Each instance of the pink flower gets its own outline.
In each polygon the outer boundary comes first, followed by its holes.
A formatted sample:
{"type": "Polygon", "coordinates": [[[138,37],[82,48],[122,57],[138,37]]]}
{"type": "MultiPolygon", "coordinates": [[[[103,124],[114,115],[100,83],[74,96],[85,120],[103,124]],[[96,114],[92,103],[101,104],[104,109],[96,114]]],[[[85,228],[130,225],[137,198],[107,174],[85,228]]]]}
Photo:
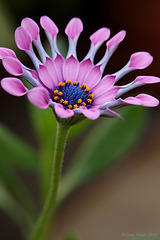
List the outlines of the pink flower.
{"type": "Polygon", "coordinates": [[[23,19],[20,26],[15,30],[15,40],[18,48],[26,52],[33,61],[34,69],[30,69],[22,64],[17,58],[15,53],[11,50],[6,48],[0,48],[0,55],[4,68],[15,77],[2,78],[1,85],[4,90],[13,95],[18,96],[22,96],[26,94],[30,102],[36,106],[43,109],[51,107],[58,118],[64,119],[68,118],[71,119],[75,115],[88,118],[93,120],[101,116],[112,117],[122,117],[117,113],[112,110],[125,105],[139,105],[151,107],[157,106],[160,102],[155,98],[146,94],[140,94],[134,97],[121,98],[122,95],[136,87],[148,84],[160,82],[159,77],[149,76],[138,76],[135,80],[128,84],[123,86],[119,86],[115,85],[117,81],[127,73],[137,69],[143,69],[149,66],[153,59],[149,53],[145,52],[139,52],[132,54],[129,61],[122,69],[115,73],[108,75],[102,76],[105,68],[110,58],[120,43],[124,39],[126,32],[122,30],[109,40],[110,32],[109,28],[102,28],[98,30],[90,36],[91,46],[85,58],[81,61],[77,60],[76,47],[79,36],[83,29],[83,24],[79,18],[72,18],[64,31],[68,37],[69,43],[68,53],[65,59],[60,53],[57,44],[57,39],[58,29],[54,22],[47,16],[43,16],[40,20],[40,24],[45,31],[47,37],[51,48],[52,57],[47,54],[42,45],[39,34],[40,30],[38,26],[32,19],[28,18],[23,19]],[[102,59],[95,65],[94,62],[94,57],[98,49],[106,40],[106,51],[102,59]],[[34,87],[30,90],[25,87],[21,80],[17,78],[19,75],[28,81],[34,87]],[[33,49],[33,45],[38,51],[40,58],[38,58],[33,49]]]}

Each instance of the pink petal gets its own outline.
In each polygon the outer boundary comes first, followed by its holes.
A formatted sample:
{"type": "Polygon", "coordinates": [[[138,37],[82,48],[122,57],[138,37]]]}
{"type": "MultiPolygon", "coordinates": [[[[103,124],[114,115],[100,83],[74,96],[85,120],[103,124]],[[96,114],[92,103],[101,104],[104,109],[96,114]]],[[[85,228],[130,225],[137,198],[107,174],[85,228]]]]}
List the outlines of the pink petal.
{"type": "Polygon", "coordinates": [[[100,114],[100,111],[98,109],[94,108],[87,109],[86,107],[82,106],[80,108],[82,114],[89,119],[94,120],[98,118],[99,118],[100,114]]]}
{"type": "Polygon", "coordinates": [[[70,109],[64,109],[63,105],[58,103],[56,105],[55,103],[54,109],[57,115],[61,118],[69,118],[73,116],[74,115],[74,111],[70,109]]]}
{"type": "Polygon", "coordinates": [[[18,27],[15,32],[15,40],[17,45],[19,49],[24,50],[29,50],[30,48],[31,43],[32,41],[32,37],[30,33],[24,28],[22,27],[18,27]]]}
{"type": "Polygon", "coordinates": [[[72,56],[70,57],[69,58],[65,60],[63,67],[63,74],[64,80],[67,80],[65,81],[69,80],[73,83],[75,81],[76,81],[79,69],[79,62],[72,56]]]}
{"type": "Polygon", "coordinates": [[[105,41],[109,38],[110,34],[110,29],[106,28],[102,28],[98,30],[90,36],[90,39],[94,46],[97,44],[105,41]]]}
{"type": "Polygon", "coordinates": [[[124,99],[120,99],[125,103],[135,105],[139,105],[149,107],[154,107],[158,105],[159,105],[159,101],[154,97],[147,94],[140,94],[135,97],[129,97],[123,100],[124,99]]]}
{"type": "Polygon", "coordinates": [[[148,84],[156,83],[160,82],[160,78],[159,77],[151,76],[139,76],[132,82],[142,82],[148,84]]]}
{"type": "Polygon", "coordinates": [[[100,81],[101,77],[102,74],[99,66],[94,66],[88,73],[82,82],[82,83],[86,83],[87,85],[87,87],[92,88],[100,81]]]}
{"type": "Polygon", "coordinates": [[[101,105],[107,102],[112,101],[114,100],[117,93],[120,87],[118,86],[116,86],[112,88],[108,91],[107,91],[104,93],[100,95],[94,99],[94,104],[97,105],[101,105]]]}
{"type": "Polygon", "coordinates": [[[78,18],[72,18],[67,25],[65,31],[66,35],[70,37],[72,40],[79,34],[83,31],[83,25],[82,21],[78,18]]]}
{"type": "Polygon", "coordinates": [[[78,76],[76,81],[81,84],[90,70],[93,66],[93,64],[91,60],[90,59],[86,59],[88,60],[85,60],[81,62],[80,63],[78,76]]]}
{"type": "Polygon", "coordinates": [[[96,96],[100,95],[105,92],[107,91],[114,85],[115,81],[115,76],[111,75],[107,75],[105,76],[104,76],[100,82],[92,89],[93,94],[96,96]]]}
{"type": "Polygon", "coordinates": [[[51,89],[53,90],[55,86],[53,81],[48,71],[48,70],[45,65],[40,65],[39,68],[39,72],[38,70],[39,76],[44,85],[50,89],[51,89]]]}
{"type": "Polygon", "coordinates": [[[34,105],[39,108],[44,109],[48,108],[49,104],[49,94],[47,90],[45,88],[41,87],[37,87],[33,88],[29,91],[28,96],[29,101],[34,105]]]}
{"type": "Polygon", "coordinates": [[[57,27],[53,21],[47,16],[42,16],[40,19],[40,23],[43,29],[50,33],[53,39],[54,39],[54,38],[58,33],[59,31],[57,27]]]}
{"type": "Polygon", "coordinates": [[[22,96],[26,94],[27,92],[27,91],[24,85],[21,80],[20,80],[17,78],[7,77],[9,78],[3,78],[1,82],[1,85],[4,90],[10,94],[16,96],[22,96]]]}
{"type": "Polygon", "coordinates": [[[0,59],[2,59],[6,57],[10,57],[8,56],[15,58],[17,58],[15,52],[13,50],[6,48],[0,47],[0,59]]]}
{"type": "Polygon", "coordinates": [[[63,73],[62,69],[63,69],[64,58],[58,54],[57,55],[57,56],[54,60],[55,70],[56,68],[57,75],[59,82],[63,81],[63,73]]]}
{"type": "Polygon", "coordinates": [[[34,21],[30,18],[24,18],[21,23],[21,26],[27,30],[31,35],[32,36],[32,40],[37,40],[38,38],[39,32],[39,28],[36,22],[34,21]]]}
{"type": "Polygon", "coordinates": [[[57,72],[55,68],[54,60],[50,58],[47,57],[46,60],[45,67],[46,67],[49,74],[55,86],[58,85],[58,81],[59,82],[57,78],[57,72]]]}
{"type": "Polygon", "coordinates": [[[130,58],[130,62],[129,67],[132,68],[139,69],[143,69],[147,67],[152,63],[153,59],[153,58],[149,53],[145,52],[139,52],[132,54],[130,58]]]}
{"type": "Polygon", "coordinates": [[[3,65],[6,70],[7,71],[11,74],[17,76],[19,76],[23,74],[23,70],[21,62],[17,59],[12,57],[7,57],[2,60],[3,65]]]}
{"type": "Polygon", "coordinates": [[[106,45],[107,45],[107,49],[109,50],[110,48],[114,46],[115,47],[121,42],[122,42],[125,37],[126,33],[127,32],[123,30],[121,31],[114,36],[108,41],[106,45]]]}

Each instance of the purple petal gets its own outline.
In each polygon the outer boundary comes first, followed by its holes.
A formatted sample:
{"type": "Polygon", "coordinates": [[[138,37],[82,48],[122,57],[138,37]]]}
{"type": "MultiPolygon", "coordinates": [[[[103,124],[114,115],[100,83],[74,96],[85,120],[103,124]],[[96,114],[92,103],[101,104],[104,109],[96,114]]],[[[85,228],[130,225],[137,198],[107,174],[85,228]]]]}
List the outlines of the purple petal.
{"type": "Polygon", "coordinates": [[[80,63],[78,76],[76,81],[81,84],[85,78],[87,74],[91,69],[93,66],[93,64],[91,60],[90,59],[86,59],[88,60],[85,60],[81,62],[80,63]]]}
{"type": "Polygon", "coordinates": [[[54,61],[55,67],[57,74],[57,75],[59,82],[63,81],[63,74],[62,70],[63,68],[64,58],[58,54],[57,55],[57,56],[54,61]]]}
{"type": "Polygon", "coordinates": [[[6,57],[10,57],[8,56],[15,58],[17,58],[15,52],[13,50],[6,48],[0,47],[0,59],[2,59],[6,57]]]}
{"type": "Polygon", "coordinates": [[[100,114],[100,111],[99,110],[95,108],[87,109],[86,107],[82,106],[80,108],[82,114],[89,119],[94,120],[98,118],[99,118],[100,114]]]}
{"type": "Polygon", "coordinates": [[[44,109],[48,108],[49,104],[49,94],[47,90],[45,88],[41,87],[37,87],[33,88],[29,91],[28,96],[29,101],[34,105],[39,108],[44,109]]]}
{"type": "Polygon", "coordinates": [[[147,67],[152,63],[153,59],[153,58],[149,53],[145,52],[139,52],[132,54],[130,58],[130,62],[129,67],[132,68],[139,69],[143,69],[147,67]]]}
{"type": "Polygon", "coordinates": [[[24,85],[21,80],[20,80],[17,78],[7,77],[9,78],[3,78],[1,82],[1,85],[4,90],[10,94],[16,96],[22,96],[26,94],[27,92],[27,91],[24,85]]]}
{"type": "Polygon", "coordinates": [[[38,70],[39,76],[44,85],[50,89],[52,89],[52,91],[55,87],[54,83],[49,73],[47,68],[45,67],[47,66],[41,65],[39,67],[39,72],[38,70]]]}
{"type": "Polygon", "coordinates": [[[154,97],[147,94],[140,94],[135,97],[129,97],[123,100],[123,99],[121,99],[122,101],[123,102],[127,104],[135,105],[139,105],[149,107],[154,107],[158,105],[159,105],[159,101],[154,97]]]}
{"type": "Polygon", "coordinates": [[[88,73],[82,82],[82,83],[86,83],[87,85],[87,87],[92,88],[100,81],[102,75],[100,69],[100,67],[98,66],[94,66],[88,73]]]}
{"type": "Polygon", "coordinates": [[[57,72],[55,68],[54,60],[50,58],[47,57],[46,60],[45,67],[46,67],[49,74],[55,86],[57,86],[59,81],[58,80],[57,76],[57,72]]]}
{"type": "Polygon", "coordinates": [[[83,25],[82,21],[78,18],[72,18],[67,25],[65,31],[66,35],[70,37],[72,40],[79,34],[83,31],[83,25]]]}
{"type": "Polygon", "coordinates": [[[27,30],[31,35],[32,36],[32,40],[37,40],[38,38],[39,32],[39,28],[36,22],[34,21],[30,18],[24,18],[21,23],[21,26],[27,30]]]}
{"type": "Polygon", "coordinates": [[[72,56],[70,57],[69,58],[65,60],[63,67],[63,74],[64,80],[67,80],[65,81],[69,80],[73,83],[75,81],[76,81],[79,69],[79,62],[72,56]]]}
{"type": "Polygon", "coordinates": [[[101,116],[113,118],[118,118],[123,121],[124,119],[120,116],[121,115],[107,107],[105,110],[101,110],[100,113],[101,111],[101,116]]]}
{"type": "Polygon", "coordinates": [[[15,32],[15,40],[18,48],[22,50],[30,50],[30,46],[32,41],[32,37],[30,33],[24,28],[22,27],[18,27],[15,32]]]}
{"type": "Polygon", "coordinates": [[[107,91],[114,85],[115,81],[115,76],[111,75],[107,75],[105,76],[104,76],[100,82],[92,89],[93,94],[96,96],[100,95],[105,92],[107,91]]]}
{"type": "Polygon", "coordinates": [[[118,86],[114,86],[114,87],[104,93],[100,95],[94,99],[94,104],[97,105],[101,105],[107,102],[115,100],[115,97],[120,87],[118,86]]]}
{"type": "Polygon", "coordinates": [[[117,47],[118,46],[120,42],[122,42],[125,37],[126,33],[127,32],[123,30],[121,31],[114,36],[108,41],[106,45],[107,45],[107,47],[108,51],[109,51],[111,47],[117,47]]]}
{"type": "Polygon", "coordinates": [[[106,28],[102,28],[98,30],[90,36],[90,39],[94,46],[97,45],[97,44],[105,41],[109,38],[110,34],[110,29],[106,28]]]}
{"type": "Polygon", "coordinates": [[[6,70],[7,71],[11,74],[17,76],[19,76],[23,74],[23,70],[21,62],[17,59],[12,57],[7,57],[2,60],[3,65],[6,70]]]}
{"type": "Polygon", "coordinates": [[[54,38],[58,33],[59,31],[57,27],[53,21],[47,16],[42,16],[40,19],[40,23],[43,29],[50,33],[53,39],[54,39],[54,38]]]}
{"type": "Polygon", "coordinates": [[[63,105],[58,103],[56,105],[55,103],[54,109],[57,115],[61,118],[69,118],[73,116],[74,115],[74,111],[70,109],[64,109],[63,105]]]}
{"type": "Polygon", "coordinates": [[[136,77],[136,78],[133,82],[133,83],[136,82],[142,82],[148,84],[156,83],[160,82],[160,78],[159,77],[151,76],[140,76],[136,77]]]}

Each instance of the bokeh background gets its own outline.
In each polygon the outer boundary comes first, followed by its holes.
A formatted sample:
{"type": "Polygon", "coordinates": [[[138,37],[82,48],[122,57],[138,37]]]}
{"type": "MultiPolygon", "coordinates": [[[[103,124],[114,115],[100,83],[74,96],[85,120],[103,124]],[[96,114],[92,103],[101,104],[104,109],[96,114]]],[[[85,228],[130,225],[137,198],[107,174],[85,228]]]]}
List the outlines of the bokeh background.
{"type": "MultiPolygon", "coordinates": [[[[65,200],[60,209],[56,221],[56,228],[54,229],[55,239],[60,240],[68,232],[74,233],[79,235],[80,239],[89,240],[110,240],[129,239],[133,237],[148,239],[150,232],[153,237],[160,237],[160,208],[159,204],[160,200],[160,123],[160,110],[158,106],[157,108],[148,110],[146,130],[136,146],[116,164],[115,164],[104,173],[78,189],[65,200]]],[[[66,1],[60,0],[47,0],[43,1],[29,0],[0,0],[0,45],[6,47],[16,49],[14,41],[14,31],[24,17],[30,17],[38,23],[41,15],[48,15],[56,23],[60,30],[61,35],[67,42],[67,38],[63,34],[66,25],[72,17],[80,17],[84,24],[84,30],[78,42],[78,55],[81,60],[84,57],[89,47],[88,37],[99,28],[105,26],[111,28],[112,36],[122,29],[127,30],[127,35],[125,39],[111,59],[106,70],[108,73],[115,72],[123,66],[128,60],[130,55],[137,51],[148,51],[154,56],[154,60],[151,66],[144,70],[133,72],[123,79],[121,83],[130,81],[138,74],[160,76],[160,31],[159,27],[160,19],[160,0],[134,0],[129,1],[125,0],[100,1],[70,0],[66,1]]],[[[27,113],[26,98],[16,98],[11,96],[0,89],[0,121],[11,129],[28,142],[36,146],[36,142],[27,113]]],[[[17,227],[11,219],[2,211],[0,211],[0,228],[1,240],[15,239],[18,240],[22,239],[17,227]]],[[[156,84],[151,86],[146,86],[135,91],[140,92],[142,91],[151,94],[160,99],[160,84],[156,84]]],[[[27,176],[23,173],[23,178],[35,197],[37,196],[36,179],[33,175],[27,176]]],[[[71,152],[73,142],[70,142],[66,151],[69,159],[71,152]]],[[[16,53],[27,62],[27,59],[17,48],[16,53]]],[[[1,66],[1,78],[8,75],[1,66]]],[[[104,45],[97,56],[97,59],[103,55],[104,49],[104,45]]],[[[77,143],[82,139],[76,139],[77,143]]]]}

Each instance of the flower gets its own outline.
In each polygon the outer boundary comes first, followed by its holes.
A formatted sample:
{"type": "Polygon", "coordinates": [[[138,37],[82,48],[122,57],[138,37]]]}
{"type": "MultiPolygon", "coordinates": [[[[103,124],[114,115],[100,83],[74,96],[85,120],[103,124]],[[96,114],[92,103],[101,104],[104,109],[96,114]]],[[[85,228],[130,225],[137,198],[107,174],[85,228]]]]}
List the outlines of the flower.
{"type": "Polygon", "coordinates": [[[123,94],[137,87],[147,84],[160,82],[160,78],[152,76],[139,76],[133,81],[126,85],[120,86],[116,85],[117,81],[126,74],[137,69],[143,69],[149,66],[153,59],[149,53],[145,52],[137,52],[132,54],[129,61],[122,69],[115,73],[106,75],[102,77],[105,68],[110,58],[127,33],[123,30],[119,32],[109,40],[110,30],[104,27],[98,30],[90,36],[91,46],[85,58],[81,61],[78,60],[76,50],[77,42],[80,34],[83,30],[83,24],[79,18],[72,18],[66,27],[65,33],[68,37],[69,43],[68,53],[65,59],[61,54],[57,45],[57,35],[59,30],[53,21],[48,16],[42,16],[40,20],[41,27],[44,29],[50,45],[52,57],[48,55],[42,45],[39,34],[40,30],[36,22],[29,18],[24,18],[21,23],[21,26],[16,29],[15,34],[15,40],[18,48],[26,52],[33,61],[34,69],[30,69],[20,62],[12,50],[0,47],[0,56],[4,67],[8,72],[16,77],[11,77],[3,78],[1,82],[2,89],[15,96],[22,96],[26,94],[30,102],[39,108],[44,109],[49,107],[53,108],[55,114],[58,119],[70,119],[76,115],[94,120],[101,116],[122,118],[121,116],[113,110],[125,105],[140,105],[150,107],[158,106],[159,102],[156,98],[147,94],[140,94],[134,97],[120,98],[123,94]],[[102,59],[96,64],[94,64],[94,57],[98,49],[106,40],[106,51],[102,59]],[[26,88],[22,81],[17,77],[20,76],[28,81],[32,85],[31,89],[26,88]],[[35,47],[40,55],[35,53],[35,47]]]}

